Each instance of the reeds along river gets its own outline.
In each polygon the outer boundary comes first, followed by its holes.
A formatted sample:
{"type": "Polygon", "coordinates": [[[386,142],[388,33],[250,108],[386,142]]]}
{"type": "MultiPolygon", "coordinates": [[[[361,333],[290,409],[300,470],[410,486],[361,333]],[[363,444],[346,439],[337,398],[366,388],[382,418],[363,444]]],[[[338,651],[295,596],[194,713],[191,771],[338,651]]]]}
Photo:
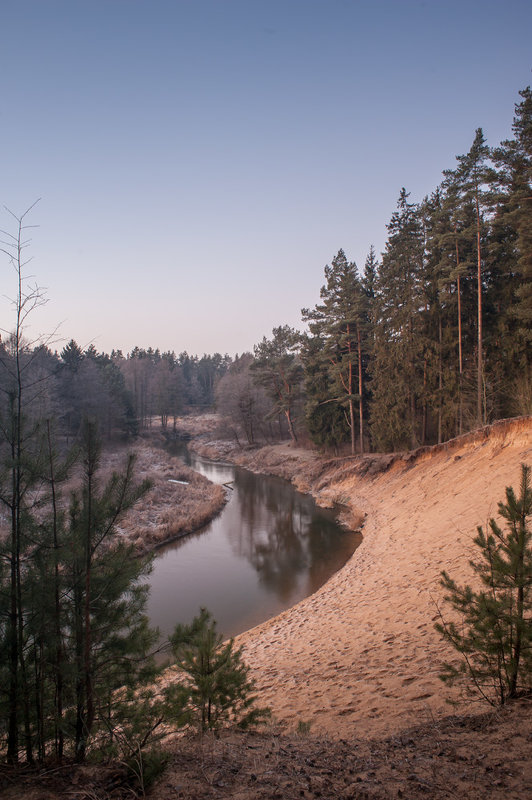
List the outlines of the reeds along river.
{"type": "Polygon", "coordinates": [[[158,550],[150,580],[151,590],[147,609],[152,625],[158,626],[163,637],[172,631],[176,623],[190,622],[202,605],[210,611],[218,622],[218,629],[226,636],[233,636],[279,613],[314,592],[345,564],[361,540],[361,535],[347,531],[336,523],[334,511],[318,508],[311,497],[297,492],[283,479],[255,474],[228,464],[208,461],[186,453],[187,464],[214,482],[231,484],[228,502],[219,516],[201,530],[158,550]]]}

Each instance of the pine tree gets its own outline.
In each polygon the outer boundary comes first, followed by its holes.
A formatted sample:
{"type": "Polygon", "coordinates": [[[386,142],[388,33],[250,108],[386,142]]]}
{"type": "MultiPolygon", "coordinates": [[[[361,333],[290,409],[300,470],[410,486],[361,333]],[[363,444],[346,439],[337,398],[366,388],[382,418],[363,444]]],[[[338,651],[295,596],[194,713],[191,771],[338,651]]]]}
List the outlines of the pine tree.
{"type": "Polygon", "coordinates": [[[423,226],[424,246],[423,265],[421,274],[423,308],[420,312],[422,322],[423,358],[423,380],[421,438],[423,444],[434,441],[439,443],[460,433],[463,416],[461,393],[461,379],[463,368],[462,343],[462,294],[463,262],[458,262],[460,268],[456,272],[456,237],[450,222],[450,210],[444,193],[439,186],[430,196],[425,198],[419,207],[423,226]]]}
{"type": "Polygon", "coordinates": [[[313,442],[320,448],[332,448],[337,452],[340,445],[349,438],[349,427],[344,411],[338,402],[331,402],[331,384],[328,365],[323,356],[325,344],[324,338],[314,325],[314,331],[312,336],[305,336],[302,341],[302,348],[301,355],[305,373],[305,421],[308,432],[313,442]]]}
{"type": "MultiPolygon", "coordinates": [[[[150,569],[150,561],[137,559],[132,549],[116,539],[116,525],[122,515],[148,487],[134,482],[133,459],[129,458],[124,470],[101,483],[98,472],[100,447],[93,426],[87,423],[82,444],[84,474],[81,486],[72,492],[69,508],[60,488],[68,474],[75,454],[59,457],[50,423],[45,421],[46,436],[41,441],[42,456],[36,477],[41,487],[38,506],[21,506],[20,580],[17,586],[17,660],[20,666],[14,703],[16,726],[10,721],[13,698],[9,692],[0,696],[0,718],[9,738],[25,748],[27,761],[45,762],[52,755],[58,762],[71,753],[81,762],[97,737],[100,748],[108,736],[112,739],[117,725],[136,727],[135,692],[154,678],[155,668],[149,652],[157,639],[144,614],[148,588],[141,582],[150,569]]],[[[3,645],[11,641],[8,576],[0,569],[0,639],[3,645]]],[[[10,651],[2,649],[0,660],[0,685],[10,687],[10,651]]]]}
{"type": "Polygon", "coordinates": [[[31,763],[34,757],[31,736],[30,680],[26,656],[24,592],[24,553],[28,543],[28,533],[33,524],[30,494],[36,485],[40,469],[39,448],[39,420],[35,413],[35,398],[39,393],[33,382],[32,368],[35,352],[25,338],[28,316],[45,301],[41,289],[30,284],[25,273],[27,262],[25,253],[29,243],[27,217],[34,206],[30,206],[20,217],[10,213],[16,224],[16,232],[2,231],[3,240],[0,252],[7,256],[16,274],[17,290],[14,300],[15,323],[7,347],[0,344],[0,386],[2,390],[2,400],[0,406],[0,503],[9,521],[10,530],[8,540],[0,544],[9,570],[8,585],[4,589],[8,599],[2,626],[3,642],[7,655],[7,760],[15,764],[19,758],[20,728],[24,731],[23,740],[27,761],[31,763]]]}
{"type": "Polygon", "coordinates": [[[375,338],[374,342],[371,386],[372,398],[370,411],[373,440],[379,449],[398,449],[417,446],[419,439],[417,409],[423,390],[423,320],[420,312],[424,305],[422,278],[423,270],[423,230],[418,206],[408,202],[409,194],[402,188],[397,207],[388,226],[389,235],[378,276],[375,303],[375,338]]]}
{"type": "Polygon", "coordinates": [[[72,722],[76,760],[83,761],[95,724],[102,719],[102,710],[115,690],[141,676],[144,663],[150,670],[152,665],[147,655],[154,642],[154,633],[149,631],[146,618],[141,613],[147,598],[146,587],[138,583],[149,568],[149,562],[135,561],[132,550],[116,540],[116,525],[125,512],[146,492],[150,482],[134,483],[134,457],[130,456],[122,473],[115,473],[101,487],[99,476],[101,444],[93,422],[85,421],[82,444],[83,482],[81,490],[71,495],[67,536],[71,550],[68,566],[70,609],[68,624],[71,650],[74,654],[74,697],[75,717],[72,722]]]}
{"type": "Polygon", "coordinates": [[[363,405],[365,417],[369,420],[369,409],[371,405],[371,366],[375,350],[375,332],[377,310],[376,305],[376,294],[378,282],[379,264],[374,247],[371,244],[369,252],[366,258],[361,283],[364,294],[363,303],[365,339],[365,353],[363,353],[363,373],[364,377],[363,392],[363,405]]]}
{"type": "Polygon", "coordinates": [[[258,384],[264,387],[273,404],[269,417],[281,415],[286,419],[289,435],[293,442],[297,441],[294,425],[294,413],[296,405],[300,398],[301,387],[303,372],[299,356],[300,338],[298,332],[287,325],[273,328],[271,340],[264,337],[262,341],[254,347],[255,360],[251,367],[254,374],[254,378],[258,384]]]}
{"type": "Polygon", "coordinates": [[[483,587],[477,590],[468,585],[460,587],[446,572],[442,573],[442,585],[447,593],[445,598],[460,618],[460,622],[442,620],[436,628],[464,659],[458,664],[446,663],[441,678],[450,684],[464,680],[469,689],[478,693],[489,702],[503,704],[521,691],[530,691],[532,687],[532,529],[530,521],[532,516],[532,503],[531,468],[523,464],[521,468],[520,492],[518,498],[512,487],[506,488],[506,502],[498,505],[499,514],[506,523],[505,532],[494,518],[489,521],[490,532],[485,532],[479,525],[475,542],[480,551],[480,558],[470,562],[483,587]]]}
{"type": "Polygon", "coordinates": [[[484,272],[486,265],[486,253],[487,217],[491,209],[492,201],[489,184],[492,176],[487,164],[489,151],[481,128],[477,128],[472,146],[467,154],[458,156],[457,178],[460,191],[460,200],[465,205],[470,205],[473,211],[474,221],[468,232],[475,245],[477,312],[477,339],[476,343],[477,365],[476,424],[485,424],[487,420],[486,388],[487,376],[485,372],[484,341],[484,315],[483,311],[484,289],[484,272]]]}
{"type": "Polygon", "coordinates": [[[460,176],[458,170],[444,170],[445,178],[441,186],[441,204],[433,228],[432,235],[439,253],[439,262],[438,266],[441,302],[444,312],[446,333],[449,340],[449,351],[445,360],[447,370],[457,375],[457,415],[455,433],[460,434],[464,431],[464,377],[473,371],[472,358],[475,346],[475,331],[472,326],[475,317],[474,294],[472,289],[473,273],[475,266],[475,250],[470,235],[474,221],[474,212],[472,206],[461,202],[460,176]]]}
{"type": "Polygon", "coordinates": [[[347,260],[342,248],[325,268],[326,282],[319,293],[323,301],[312,310],[302,309],[303,320],[308,321],[311,334],[322,341],[323,346],[319,355],[329,375],[330,383],[329,397],[324,402],[338,403],[345,411],[351,439],[351,452],[355,454],[356,430],[356,407],[358,414],[360,452],[364,451],[363,383],[364,376],[363,357],[366,352],[366,304],[367,298],[358,275],[356,264],[347,260]]]}
{"type": "Polygon", "coordinates": [[[493,223],[497,238],[491,248],[495,250],[494,257],[503,272],[502,289],[504,295],[493,299],[500,306],[499,335],[501,342],[499,349],[502,378],[506,386],[513,388],[507,392],[512,402],[504,410],[509,414],[526,414],[532,412],[532,377],[530,365],[530,344],[532,340],[532,90],[528,87],[519,93],[523,101],[516,104],[513,125],[514,138],[503,142],[492,151],[492,157],[497,167],[497,178],[499,190],[496,196],[496,207],[493,223]]]}
{"type": "Polygon", "coordinates": [[[0,543],[0,727],[8,763],[17,763],[24,751],[27,762],[43,761],[52,753],[60,762],[68,743],[75,741],[78,759],[84,758],[90,734],[108,725],[110,700],[120,701],[119,687],[136,685],[154,671],[146,652],[155,639],[142,612],[146,599],[146,588],[138,583],[150,565],[136,559],[129,550],[112,541],[119,515],[134,502],[145,487],[134,485],[131,460],[123,474],[113,476],[98,492],[97,475],[99,446],[91,436],[85,451],[85,481],[83,487],[73,495],[69,516],[59,491],[73,458],[59,456],[50,419],[53,414],[46,372],[55,360],[44,344],[27,343],[24,332],[29,314],[44,301],[40,289],[25,281],[23,253],[26,246],[26,213],[17,220],[17,234],[4,233],[5,241],[1,251],[9,256],[17,277],[18,291],[14,301],[15,325],[7,346],[0,342],[0,502],[10,530],[0,543]]]}
{"type": "Polygon", "coordinates": [[[70,474],[78,453],[74,448],[64,456],[59,453],[54,428],[50,419],[44,423],[45,433],[42,448],[45,455],[41,477],[42,494],[39,506],[45,509],[32,524],[31,558],[27,558],[28,565],[24,575],[25,596],[24,601],[28,613],[27,638],[34,677],[32,688],[34,714],[33,735],[39,762],[43,763],[50,753],[58,763],[62,761],[64,753],[64,713],[70,669],[68,655],[65,649],[65,628],[67,624],[67,605],[65,601],[68,591],[65,564],[66,533],[64,504],[61,499],[61,489],[70,474]]]}
{"type": "Polygon", "coordinates": [[[377,256],[373,245],[372,244],[365,262],[364,271],[362,278],[362,287],[370,303],[374,300],[379,269],[377,256]]]}
{"type": "MultiPolygon", "coordinates": [[[[235,650],[232,638],[224,644],[222,635],[217,632],[216,623],[208,611],[202,608],[190,625],[177,625],[170,641],[177,668],[185,674],[189,700],[200,731],[215,730],[224,724],[235,724],[242,728],[260,723],[269,715],[268,710],[255,707],[254,685],[249,676],[249,669],[243,661],[241,649],[235,650]]],[[[183,709],[183,688],[177,686],[179,717],[183,709]]]]}

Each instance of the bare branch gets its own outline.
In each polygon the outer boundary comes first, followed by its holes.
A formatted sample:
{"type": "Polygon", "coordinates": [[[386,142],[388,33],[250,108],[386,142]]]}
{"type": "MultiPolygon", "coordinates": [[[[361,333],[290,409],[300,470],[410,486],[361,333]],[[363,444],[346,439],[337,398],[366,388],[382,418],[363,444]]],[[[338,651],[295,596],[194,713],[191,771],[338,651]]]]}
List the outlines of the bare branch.
{"type": "Polygon", "coordinates": [[[13,212],[9,208],[8,206],[4,205],[4,209],[21,225],[22,221],[27,215],[38,203],[43,198],[37,198],[23,213],[22,215],[18,216],[13,212]]]}

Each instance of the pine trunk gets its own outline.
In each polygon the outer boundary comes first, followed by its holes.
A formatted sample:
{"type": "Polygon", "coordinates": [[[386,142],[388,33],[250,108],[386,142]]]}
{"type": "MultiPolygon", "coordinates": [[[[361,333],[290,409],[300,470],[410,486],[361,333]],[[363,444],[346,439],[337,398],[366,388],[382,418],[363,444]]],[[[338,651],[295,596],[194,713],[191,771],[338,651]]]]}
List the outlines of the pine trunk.
{"type": "Polygon", "coordinates": [[[363,384],[362,361],[362,357],[361,336],[360,327],[357,323],[357,337],[358,359],[358,378],[359,400],[359,424],[360,446],[360,453],[364,454],[364,427],[363,404],[363,384]]]}
{"type": "Polygon", "coordinates": [[[476,210],[476,225],[477,229],[476,233],[477,251],[477,269],[478,319],[477,324],[478,330],[477,349],[478,347],[477,362],[477,415],[479,424],[485,424],[485,413],[483,413],[482,393],[483,385],[483,359],[482,348],[483,342],[482,319],[482,284],[481,261],[481,224],[478,191],[478,186],[475,198],[476,210]]]}

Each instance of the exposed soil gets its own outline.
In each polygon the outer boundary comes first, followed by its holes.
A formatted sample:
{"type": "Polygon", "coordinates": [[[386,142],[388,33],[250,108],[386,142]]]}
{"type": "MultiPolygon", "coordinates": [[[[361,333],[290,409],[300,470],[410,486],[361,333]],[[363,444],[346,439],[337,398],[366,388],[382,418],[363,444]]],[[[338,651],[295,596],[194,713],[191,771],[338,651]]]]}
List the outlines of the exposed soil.
{"type": "MultiPolygon", "coordinates": [[[[273,726],[260,733],[224,732],[219,739],[205,737],[202,742],[192,737],[178,740],[170,749],[169,763],[164,773],[147,794],[151,800],[266,800],[272,798],[338,800],[391,800],[395,798],[434,800],[457,798],[464,800],[526,800],[532,796],[532,701],[520,700],[498,711],[470,716],[453,716],[400,732],[384,739],[336,739],[303,735],[283,735],[273,726]]],[[[3,800],[54,800],[59,797],[77,800],[123,800],[141,796],[138,786],[130,782],[123,767],[69,767],[59,770],[50,770],[40,774],[0,772],[3,800]]]]}
{"type": "Polygon", "coordinates": [[[194,800],[213,798],[240,800],[322,798],[328,800],[387,800],[393,798],[467,798],[471,800],[522,800],[532,797],[532,702],[523,700],[500,712],[468,717],[452,717],[407,730],[382,740],[316,738],[312,736],[280,736],[275,733],[232,734],[204,742],[203,747],[191,740],[181,744],[174,754],[164,777],[149,795],[154,800],[168,800],[173,797],[194,800]]]}

